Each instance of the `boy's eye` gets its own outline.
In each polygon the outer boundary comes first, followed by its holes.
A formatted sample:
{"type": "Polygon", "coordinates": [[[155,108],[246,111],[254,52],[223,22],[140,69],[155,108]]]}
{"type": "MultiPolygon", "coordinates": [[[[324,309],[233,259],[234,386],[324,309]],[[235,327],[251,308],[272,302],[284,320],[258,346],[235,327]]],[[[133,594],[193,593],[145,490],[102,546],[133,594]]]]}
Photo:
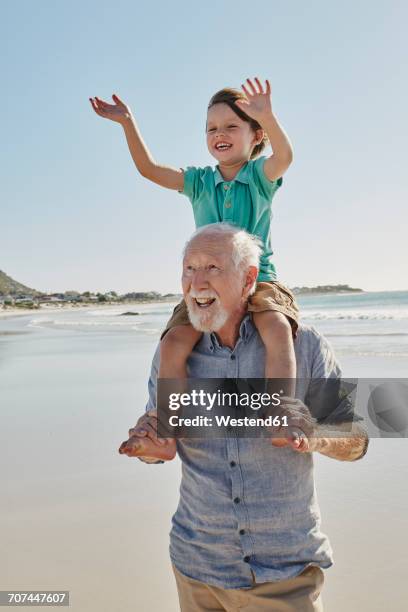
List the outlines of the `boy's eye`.
{"type": "Polygon", "coordinates": [[[215,130],[215,128],[210,128],[209,130],[208,128],[208,133],[216,131],[215,130]]]}
{"type": "Polygon", "coordinates": [[[234,125],[229,125],[228,128],[235,128],[238,126],[234,125]]]}

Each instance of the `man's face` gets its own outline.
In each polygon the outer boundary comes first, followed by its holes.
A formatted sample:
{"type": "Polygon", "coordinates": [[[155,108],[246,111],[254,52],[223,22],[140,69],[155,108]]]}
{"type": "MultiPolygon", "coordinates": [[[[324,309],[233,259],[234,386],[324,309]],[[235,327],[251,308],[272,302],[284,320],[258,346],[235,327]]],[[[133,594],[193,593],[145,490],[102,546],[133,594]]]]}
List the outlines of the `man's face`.
{"type": "Polygon", "coordinates": [[[217,331],[222,328],[229,319],[240,312],[247,296],[244,288],[247,276],[241,271],[237,270],[232,260],[232,246],[230,237],[220,241],[219,237],[206,237],[198,236],[189,246],[184,256],[182,283],[184,296],[187,306],[191,323],[197,330],[205,332],[217,331]]]}

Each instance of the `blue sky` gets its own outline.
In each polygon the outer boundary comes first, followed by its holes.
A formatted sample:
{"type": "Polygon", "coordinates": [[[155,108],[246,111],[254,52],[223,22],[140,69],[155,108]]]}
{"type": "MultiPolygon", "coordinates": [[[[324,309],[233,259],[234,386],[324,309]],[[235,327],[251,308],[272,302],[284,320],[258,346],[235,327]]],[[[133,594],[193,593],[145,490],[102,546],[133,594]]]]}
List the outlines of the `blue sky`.
{"type": "Polygon", "coordinates": [[[289,2],[269,0],[250,3],[239,0],[218,2],[177,1],[152,3],[91,1],[20,1],[3,3],[0,30],[0,56],[3,92],[1,167],[1,215],[0,268],[21,282],[44,291],[66,290],[179,291],[180,251],[194,227],[191,205],[184,196],[162,189],[139,176],[130,157],[121,127],[94,115],[87,98],[94,95],[107,99],[115,92],[130,105],[150,149],[158,162],[177,167],[212,164],[204,138],[205,110],[209,97],[222,86],[239,86],[248,75],[271,79],[274,109],[294,144],[295,158],[274,201],[273,241],[279,278],[289,286],[346,283],[368,289],[407,289],[406,270],[408,259],[406,190],[407,84],[406,3],[394,1],[289,2]]]}

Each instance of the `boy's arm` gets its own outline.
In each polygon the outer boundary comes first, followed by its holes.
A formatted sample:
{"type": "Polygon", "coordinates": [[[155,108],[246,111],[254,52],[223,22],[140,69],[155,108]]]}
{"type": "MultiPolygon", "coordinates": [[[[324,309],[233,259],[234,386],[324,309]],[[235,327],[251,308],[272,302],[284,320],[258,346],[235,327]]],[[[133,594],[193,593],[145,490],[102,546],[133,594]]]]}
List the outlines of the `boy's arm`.
{"type": "Polygon", "coordinates": [[[90,99],[92,107],[99,116],[106,118],[118,123],[123,127],[131,155],[136,166],[140,173],[146,178],[166,188],[182,191],[184,186],[184,174],[182,170],[158,165],[153,158],[148,148],[143,139],[139,129],[129,107],[117,96],[113,93],[112,97],[115,104],[110,104],[97,97],[90,99]]]}
{"type": "Polygon", "coordinates": [[[270,181],[280,179],[292,162],[293,158],[293,151],[289,140],[274,114],[271,112],[270,116],[265,117],[260,124],[268,136],[271,146],[273,152],[271,156],[266,159],[264,165],[264,173],[270,181]]]}
{"type": "Polygon", "coordinates": [[[130,152],[136,166],[142,176],[166,188],[182,191],[184,186],[184,175],[183,170],[159,165],[155,162],[142,137],[139,129],[133,117],[130,112],[127,118],[123,121],[122,126],[124,130],[130,152]]]}
{"type": "Polygon", "coordinates": [[[265,91],[259,79],[255,78],[257,89],[249,78],[246,86],[242,84],[242,88],[247,98],[246,100],[237,100],[236,103],[245,113],[255,120],[261,125],[262,129],[267,135],[273,152],[271,156],[266,159],[264,166],[264,173],[270,181],[276,180],[282,176],[293,160],[293,152],[291,144],[288,137],[278,121],[272,110],[271,95],[271,88],[268,80],[266,80],[266,89],[265,91]]]}

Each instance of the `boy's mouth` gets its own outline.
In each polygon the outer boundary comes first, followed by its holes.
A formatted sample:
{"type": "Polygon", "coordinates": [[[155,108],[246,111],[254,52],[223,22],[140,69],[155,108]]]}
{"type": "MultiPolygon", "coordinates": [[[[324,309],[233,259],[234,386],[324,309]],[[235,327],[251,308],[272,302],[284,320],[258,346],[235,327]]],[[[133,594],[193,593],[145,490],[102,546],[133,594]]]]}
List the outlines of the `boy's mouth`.
{"type": "Polygon", "coordinates": [[[233,145],[225,142],[220,142],[216,144],[215,147],[217,151],[224,151],[229,150],[232,146],[233,145]]]}

